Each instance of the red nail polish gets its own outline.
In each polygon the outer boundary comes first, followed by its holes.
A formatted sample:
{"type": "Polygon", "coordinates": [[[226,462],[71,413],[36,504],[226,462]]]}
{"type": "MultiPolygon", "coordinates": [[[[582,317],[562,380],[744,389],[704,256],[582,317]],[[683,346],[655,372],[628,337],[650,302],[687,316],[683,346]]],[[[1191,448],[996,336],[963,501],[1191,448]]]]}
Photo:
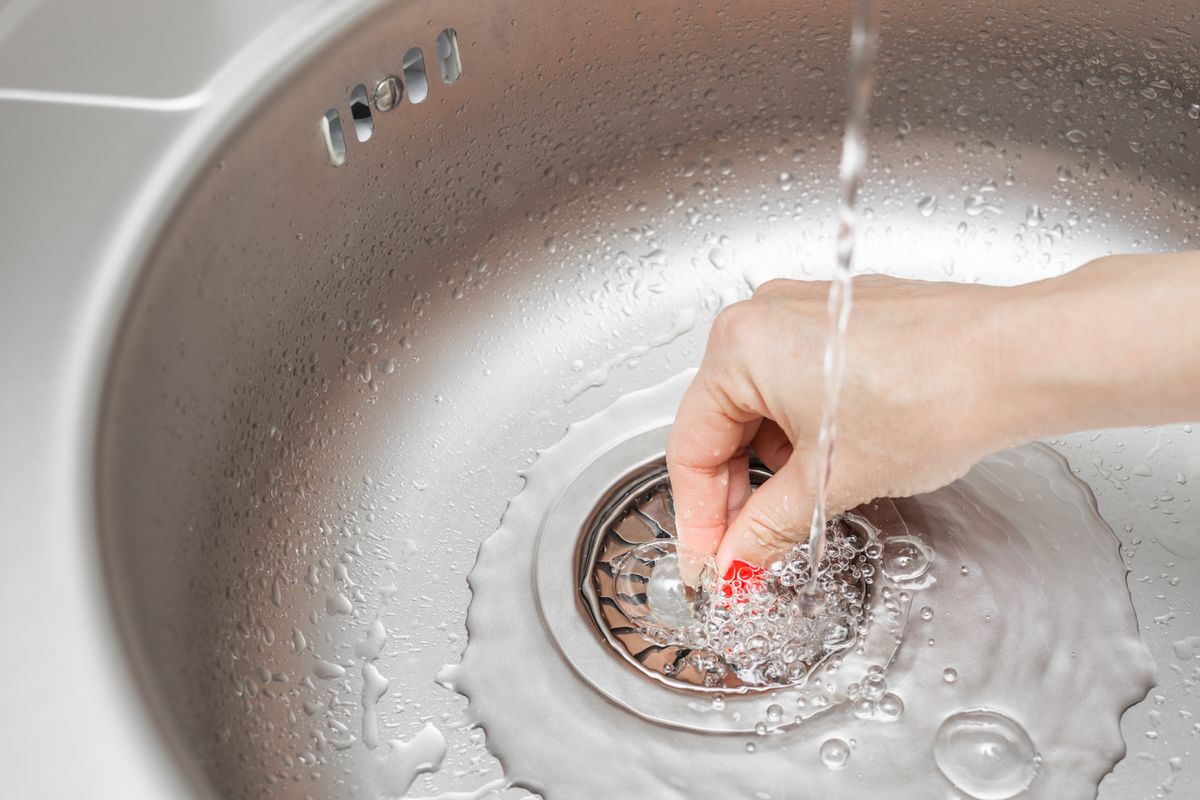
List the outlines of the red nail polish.
{"type": "Polygon", "coordinates": [[[763,568],[736,559],[731,565],[723,577],[721,585],[721,595],[726,598],[735,599],[739,603],[747,603],[749,592],[761,587],[765,573],[763,568]]]}

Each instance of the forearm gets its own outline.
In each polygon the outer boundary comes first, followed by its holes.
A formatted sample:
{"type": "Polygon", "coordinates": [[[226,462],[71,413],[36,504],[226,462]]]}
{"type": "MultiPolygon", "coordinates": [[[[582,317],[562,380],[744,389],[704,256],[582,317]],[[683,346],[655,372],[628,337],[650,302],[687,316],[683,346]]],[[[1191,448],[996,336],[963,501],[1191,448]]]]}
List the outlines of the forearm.
{"type": "Polygon", "coordinates": [[[1158,256],[1124,256],[1101,259],[1058,278],[1005,290],[986,321],[994,353],[990,393],[999,427],[1010,443],[1076,430],[1200,420],[1200,252],[1158,256]]]}

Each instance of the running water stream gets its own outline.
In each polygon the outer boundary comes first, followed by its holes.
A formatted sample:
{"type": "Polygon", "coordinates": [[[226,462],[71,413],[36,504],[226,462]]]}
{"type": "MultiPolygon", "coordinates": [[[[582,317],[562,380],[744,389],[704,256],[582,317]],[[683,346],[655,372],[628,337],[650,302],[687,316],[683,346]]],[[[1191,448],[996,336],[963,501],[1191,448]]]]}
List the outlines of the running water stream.
{"type": "MultiPolygon", "coordinates": [[[[839,170],[840,187],[836,242],[836,264],[831,280],[828,301],[828,321],[823,368],[824,391],[822,413],[816,451],[816,486],[809,540],[810,564],[822,564],[826,541],[828,484],[832,471],[836,439],[836,420],[845,369],[846,349],[845,339],[852,307],[854,256],[858,223],[857,200],[868,155],[867,126],[873,84],[875,55],[878,32],[878,12],[875,0],[856,0],[853,20],[848,91],[849,110],[844,132],[839,170]]],[[[810,575],[807,591],[811,594],[817,585],[820,570],[814,569],[810,575]]]]}

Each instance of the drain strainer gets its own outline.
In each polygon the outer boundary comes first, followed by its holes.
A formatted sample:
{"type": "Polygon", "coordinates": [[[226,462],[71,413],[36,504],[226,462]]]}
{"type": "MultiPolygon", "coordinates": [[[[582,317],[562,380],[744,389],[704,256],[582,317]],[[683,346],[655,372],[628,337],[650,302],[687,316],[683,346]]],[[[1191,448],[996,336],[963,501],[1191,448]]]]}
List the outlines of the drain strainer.
{"type": "MultiPolygon", "coordinates": [[[[716,692],[766,691],[803,683],[819,664],[850,647],[864,628],[867,591],[874,568],[867,556],[868,537],[840,520],[831,528],[823,569],[824,604],[817,614],[800,594],[810,572],[806,548],[801,548],[752,581],[736,575],[731,581],[709,581],[708,591],[691,589],[680,579],[673,501],[664,462],[660,461],[632,481],[611,489],[592,528],[584,531],[578,568],[580,591],[598,632],[634,669],[675,688],[716,692]]],[[[762,485],[772,474],[759,464],[751,467],[751,487],[762,485]]]]}
{"type": "MultiPolygon", "coordinates": [[[[842,645],[806,662],[803,678],[748,682],[739,674],[736,654],[694,647],[683,641],[662,640],[655,630],[677,629],[691,618],[696,606],[685,594],[669,592],[666,598],[652,596],[650,578],[661,557],[671,556],[675,540],[674,515],[663,463],[668,427],[657,427],[610,445],[575,475],[561,475],[562,489],[542,518],[537,539],[533,576],[537,610],[555,646],[577,674],[601,693],[644,718],[674,726],[714,732],[753,732],[773,704],[795,709],[779,727],[819,714],[844,700],[844,676],[862,676],[870,665],[888,665],[897,645],[892,631],[906,619],[909,602],[860,592],[858,600],[865,635],[829,637],[842,645]],[[625,570],[629,584],[619,587],[613,579],[619,565],[628,558],[640,559],[644,572],[625,570]]],[[[765,577],[780,584],[796,577],[796,573],[778,569],[765,577]]],[[[860,546],[851,560],[859,566],[868,560],[860,546]]],[[[759,467],[751,482],[761,484],[770,474],[759,467]]],[[[876,577],[875,586],[887,595],[886,586],[876,577]]]]}

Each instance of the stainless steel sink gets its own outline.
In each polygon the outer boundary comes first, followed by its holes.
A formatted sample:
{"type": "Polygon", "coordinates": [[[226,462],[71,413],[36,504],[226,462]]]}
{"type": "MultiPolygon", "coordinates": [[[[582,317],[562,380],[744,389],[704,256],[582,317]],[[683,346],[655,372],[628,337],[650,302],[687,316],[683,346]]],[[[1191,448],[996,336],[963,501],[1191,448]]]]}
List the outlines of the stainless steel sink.
{"type": "MultiPolygon", "coordinates": [[[[106,388],[81,438],[94,443],[95,522],[108,592],[131,666],[158,728],[198,793],[230,798],[354,797],[372,751],[361,741],[360,675],[350,672],[340,693],[312,675],[316,661],[337,665],[378,618],[390,633],[379,663],[392,685],[378,716],[383,738],[407,739],[432,720],[450,740],[445,765],[413,786],[415,796],[470,789],[501,774],[476,733],[454,727],[464,701],[433,678],[465,645],[466,574],[537,451],[626,391],[656,383],[697,362],[714,313],[771,276],[823,278],[830,269],[849,6],[761,1],[700,5],[445,0],[391,4],[366,16],[331,43],[281,66],[227,110],[221,135],[184,141],[177,157],[178,203],[136,233],[149,255],[121,267],[138,278],[113,347],[95,354],[106,388]]],[[[1054,275],[1108,252],[1195,249],[1200,228],[1200,20],[1190,0],[1156,5],[885,3],[859,268],[931,279],[1016,283],[1054,275]]],[[[1177,797],[1200,792],[1193,725],[1195,668],[1172,645],[1199,633],[1200,432],[1181,427],[1071,436],[1054,442],[1098,493],[1102,511],[1126,544],[1135,603],[1163,685],[1124,718],[1130,755],[1101,786],[1102,798],[1142,797],[1171,776],[1168,758],[1192,760],[1173,780],[1177,797]]]]}

